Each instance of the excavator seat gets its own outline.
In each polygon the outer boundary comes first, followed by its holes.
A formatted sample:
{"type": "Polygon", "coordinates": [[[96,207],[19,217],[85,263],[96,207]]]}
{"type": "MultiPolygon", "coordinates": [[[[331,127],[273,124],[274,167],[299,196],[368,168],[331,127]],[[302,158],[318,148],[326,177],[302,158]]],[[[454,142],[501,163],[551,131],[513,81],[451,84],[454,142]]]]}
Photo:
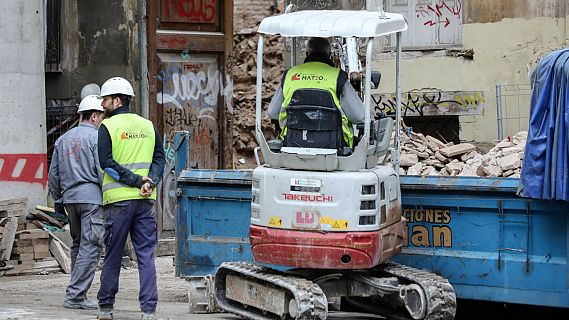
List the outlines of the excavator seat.
{"type": "Polygon", "coordinates": [[[294,92],[289,105],[286,110],[287,114],[287,131],[284,143],[285,147],[315,148],[340,150],[344,146],[344,142],[342,132],[342,115],[339,109],[335,106],[333,98],[330,92],[319,89],[301,89],[294,92]]]}

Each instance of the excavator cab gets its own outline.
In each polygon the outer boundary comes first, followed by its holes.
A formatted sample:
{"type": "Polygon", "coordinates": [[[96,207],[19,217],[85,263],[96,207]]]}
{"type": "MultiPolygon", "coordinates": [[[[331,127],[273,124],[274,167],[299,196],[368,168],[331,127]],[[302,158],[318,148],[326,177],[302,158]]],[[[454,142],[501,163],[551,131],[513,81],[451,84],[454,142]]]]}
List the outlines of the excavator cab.
{"type": "Polygon", "coordinates": [[[216,301],[223,310],[251,319],[326,319],[329,303],[341,298],[370,297],[401,306],[415,319],[453,319],[457,302],[452,287],[445,279],[427,272],[420,272],[386,261],[402,250],[405,236],[405,220],[402,216],[398,169],[400,148],[399,135],[401,91],[400,82],[401,34],[408,28],[403,15],[383,12],[334,10],[330,11],[301,11],[264,18],[259,27],[255,134],[259,147],[255,150],[258,167],[253,171],[252,188],[250,242],[254,260],[266,266],[240,262],[223,263],[218,269],[215,278],[216,301]],[[280,35],[286,37],[330,37],[343,39],[343,66],[359,71],[357,39],[362,39],[365,44],[365,69],[360,76],[365,113],[365,119],[359,141],[349,153],[338,152],[343,146],[341,114],[330,100],[331,95],[316,91],[307,99],[298,99],[287,107],[287,134],[284,142],[267,141],[262,130],[262,59],[265,35],[280,35]],[[396,94],[397,100],[395,126],[392,118],[371,119],[371,91],[379,82],[379,75],[371,72],[374,38],[396,34],[396,94]],[[292,268],[285,272],[269,269],[266,264],[292,268]],[[384,165],[386,159],[393,160],[395,167],[384,165]],[[392,130],[396,139],[391,147],[392,130]]]}

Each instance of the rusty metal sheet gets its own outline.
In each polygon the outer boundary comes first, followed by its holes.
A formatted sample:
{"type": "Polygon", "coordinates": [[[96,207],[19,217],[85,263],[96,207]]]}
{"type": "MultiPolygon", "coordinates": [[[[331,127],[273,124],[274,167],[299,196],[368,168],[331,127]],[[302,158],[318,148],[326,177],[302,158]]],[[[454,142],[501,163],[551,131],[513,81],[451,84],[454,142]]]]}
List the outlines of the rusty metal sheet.
{"type": "MultiPolygon", "coordinates": [[[[428,116],[469,115],[482,114],[486,103],[484,96],[482,91],[445,91],[430,88],[414,90],[402,94],[402,115],[415,117],[428,116]]],[[[372,96],[372,107],[376,115],[382,112],[388,115],[395,115],[396,98],[395,94],[377,94],[372,96]]]]}

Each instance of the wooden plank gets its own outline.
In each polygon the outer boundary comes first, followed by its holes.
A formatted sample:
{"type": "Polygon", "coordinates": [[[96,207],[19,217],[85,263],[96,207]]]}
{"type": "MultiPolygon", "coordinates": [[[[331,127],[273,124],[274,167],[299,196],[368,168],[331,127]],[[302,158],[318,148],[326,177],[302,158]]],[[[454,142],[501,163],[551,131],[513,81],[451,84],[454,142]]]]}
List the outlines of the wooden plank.
{"type": "Polygon", "coordinates": [[[19,239],[23,240],[28,239],[33,239],[48,238],[50,234],[46,231],[38,229],[35,230],[26,230],[20,231],[19,235],[19,239]]]}
{"type": "Polygon", "coordinates": [[[0,217],[8,217],[25,216],[24,212],[24,208],[17,208],[19,209],[14,209],[4,210],[0,211],[0,217]]]}
{"type": "Polygon", "coordinates": [[[65,250],[69,252],[70,251],[70,247],[66,245],[64,241],[58,236],[54,233],[48,230],[46,230],[48,233],[50,237],[50,242],[51,240],[55,240],[57,241],[62,245],[65,250]]]}
{"type": "Polygon", "coordinates": [[[35,252],[33,253],[34,257],[35,260],[40,259],[47,258],[51,257],[51,253],[49,251],[47,252],[35,252]]]}
{"type": "Polygon", "coordinates": [[[32,243],[34,246],[38,245],[42,245],[49,246],[49,238],[42,238],[38,239],[31,239],[32,243]]]}
{"type": "Polygon", "coordinates": [[[34,251],[34,247],[32,246],[27,246],[25,247],[13,247],[12,252],[12,254],[20,254],[33,253],[34,251]]]}
{"type": "MultiPolygon", "coordinates": [[[[45,245],[39,244],[32,246],[34,254],[35,253],[42,252],[49,252],[49,245],[47,244],[45,245]]],[[[46,240],[48,240],[47,238],[46,240]]]]}
{"type": "Polygon", "coordinates": [[[33,261],[34,259],[34,254],[33,252],[31,253],[13,254],[11,255],[11,259],[13,260],[17,260],[21,262],[28,261],[33,261]]]}
{"type": "Polygon", "coordinates": [[[6,277],[7,276],[28,275],[45,274],[56,273],[61,271],[61,268],[59,266],[55,267],[49,267],[35,268],[28,266],[23,266],[19,265],[14,268],[5,272],[6,277]]]}
{"type": "Polygon", "coordinates": [[[69,257],[69,250],[65,250],[60,240],[56,238],[51,238],[49,246],[50,246],[50,250],[52,254],[59,264],[62,269],[63,269],[64,273],[69,274],[71,271],[71,261],[69,257]]]}
{"type": "Polygon", "coordinates": [[[34,263],[33,266],[34,269],[45,268],[53,268],[55,267],[60,268],[59,263],[53,258],[49,259],[47,259],[44,261],[34,263]]]}
{"type": "Polygon", "coordinates": [[[23,247],[32,246],[33,242],[32,243],[32,239],[21,239],[17,238],[16,240],[15,238],[14,245],[12,246],[17,247],[23,247]]]}
{"type": "Polygon", "coordinates": [[[55,209],[53,208],[48,207],[39,205],[36,205],[36,209],[41,211],[46,212],[55,213],[55,209]]]}
{"type": "Polygon", "coordinates": [[[0,244],[0,260],[9,260],[10,255],[12,250],[15,238],[17,226],[17,218],[13,217],[6,225],[0,244]]]}
{"type": "Polygon", "coordinates": [[[39,219],[47,222],[52,225],[62,228],[64,227],[64,224],[54,218],[39,210],[33,210],[33,209],[29,211],[31,215],[39,219]]]}
{"type": "Polygon", "coordinates": [[[22,204],[25,206],[27,206],[27,198],[13,198],[15,199],[0,200],[0,208],[10,205],[18,205],[22,204]]]}

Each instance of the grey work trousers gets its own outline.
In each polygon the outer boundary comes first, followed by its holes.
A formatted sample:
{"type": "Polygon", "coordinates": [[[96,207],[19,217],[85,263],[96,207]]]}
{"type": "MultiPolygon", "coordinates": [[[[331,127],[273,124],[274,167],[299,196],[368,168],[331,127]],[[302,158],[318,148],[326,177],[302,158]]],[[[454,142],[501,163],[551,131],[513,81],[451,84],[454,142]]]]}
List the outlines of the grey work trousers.
{"type": "Polygon", "coordinates": [[[65,208],[69,216],[70,222],[70,229],[73,242],[71,249],[71,265],[72,269],[69,284],[66,290],[65,301],[79,302],[84,300],[93,280],[98,262],[102,251],[104,240],[104,225],[102,206],[93,204],[77,204],[65,204],[65,208]]]}

